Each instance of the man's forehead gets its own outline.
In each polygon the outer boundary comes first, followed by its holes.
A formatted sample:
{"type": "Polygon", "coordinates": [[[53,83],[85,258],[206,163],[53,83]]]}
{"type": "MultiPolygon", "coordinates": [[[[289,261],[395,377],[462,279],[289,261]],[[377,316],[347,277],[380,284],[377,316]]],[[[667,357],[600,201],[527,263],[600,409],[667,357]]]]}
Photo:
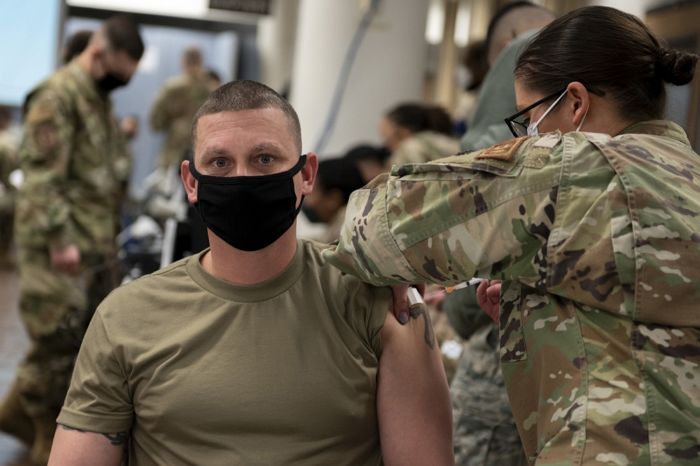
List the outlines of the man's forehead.
{"type": "Polygon", "coordinates": [[[195,143],[199,150],[206,148],[207,152],[217,147],[222,149],[221,143],[216,141],[219,134],[228,137],[241,138],[241,143],[245,140],[247,145],[254,149],[274,148],[281,150],[287,149],[296,151],[295,139],[292,133],[290,125],[286,116],[281,110],[274,108],[261,108],[211,113],[200,116],[197,122],[195,143]],[[209,139],[213,136],[217,136],[213,139],[209,139]]]}
{"type": "Polygon", "coordinates": [[[202,115],[197,122],[197,134],[201,135],[209,130],[214,130],[229,129],[233,131],[238,129],[243,130],[252,130],[258,132],[269,133],[277,137],[294,139],[291,129],[291,125],[286,115],[282,110],[275,108],[261,108],[257,109],[230,110],[202,115]]]}

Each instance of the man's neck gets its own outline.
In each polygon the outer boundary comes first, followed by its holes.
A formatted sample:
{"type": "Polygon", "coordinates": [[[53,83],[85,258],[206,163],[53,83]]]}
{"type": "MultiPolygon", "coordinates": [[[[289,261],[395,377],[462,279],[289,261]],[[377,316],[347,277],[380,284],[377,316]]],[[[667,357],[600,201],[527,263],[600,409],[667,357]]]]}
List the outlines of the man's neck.
{"type": "Polygon", "coordinates": [[[210,232],[208,233],[211,251],[202,257],[202,265],[207,272],[216,277],[230,283],[237,285],[253,285],[267,281],[281,274],[292,261],[295,255],[297,246],[296,231],[296,223],[289,230],[270,246],[258,251],[247,252],[233,248],[221,239],[210,232]]]}

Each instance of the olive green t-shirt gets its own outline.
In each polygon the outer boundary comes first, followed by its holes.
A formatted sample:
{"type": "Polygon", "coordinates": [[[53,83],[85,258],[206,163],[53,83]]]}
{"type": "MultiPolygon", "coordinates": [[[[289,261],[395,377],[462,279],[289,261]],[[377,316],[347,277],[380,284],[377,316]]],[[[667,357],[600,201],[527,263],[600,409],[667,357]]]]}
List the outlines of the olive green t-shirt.
{"type": "Polygon", "coordinates": [[[104,433],[130,431],[129,465],[198,465],[381,465],[376,403],[377,371],[381,348],[379,334],[391,303],[390,290],[368,286],[326,264],[315,243],[300,241],[293,262],[277,277],[255,286],[235,286],[209,275],[200,264],[201,253],[115,290],[98,308],[83,342],[59,423],[77,429],[104,433]]]}

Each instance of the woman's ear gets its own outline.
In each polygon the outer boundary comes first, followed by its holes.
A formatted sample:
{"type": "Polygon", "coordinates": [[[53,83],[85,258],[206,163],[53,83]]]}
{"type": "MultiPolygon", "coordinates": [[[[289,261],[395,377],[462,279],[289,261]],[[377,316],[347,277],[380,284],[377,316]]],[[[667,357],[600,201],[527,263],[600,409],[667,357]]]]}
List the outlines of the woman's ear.
{"type": "Polygon", "coordinates": [[[569,101],[567,105],[567,109],[569,113],[573,127],[576,128],[582,123],[589,110],[590,104],[590,94],[584,85],[577,81],[573,81],[566,87],[569,95],[569,101]]]}

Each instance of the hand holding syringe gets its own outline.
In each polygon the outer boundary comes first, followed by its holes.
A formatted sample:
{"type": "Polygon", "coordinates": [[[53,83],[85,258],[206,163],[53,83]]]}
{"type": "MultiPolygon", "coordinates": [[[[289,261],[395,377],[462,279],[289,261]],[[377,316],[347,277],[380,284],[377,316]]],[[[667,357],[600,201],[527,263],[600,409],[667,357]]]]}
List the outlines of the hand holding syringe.
{"type": "Polygon", "coordinates": [[[477,286],[485,279],[479,278],[473,278],[469,280],[450,287],[444,287],[431,292],[427,292],[424,299],[427,304],[439,308],[440,304],[446,295],[458,290],[467,288],[471,286],[477,286]]]}

